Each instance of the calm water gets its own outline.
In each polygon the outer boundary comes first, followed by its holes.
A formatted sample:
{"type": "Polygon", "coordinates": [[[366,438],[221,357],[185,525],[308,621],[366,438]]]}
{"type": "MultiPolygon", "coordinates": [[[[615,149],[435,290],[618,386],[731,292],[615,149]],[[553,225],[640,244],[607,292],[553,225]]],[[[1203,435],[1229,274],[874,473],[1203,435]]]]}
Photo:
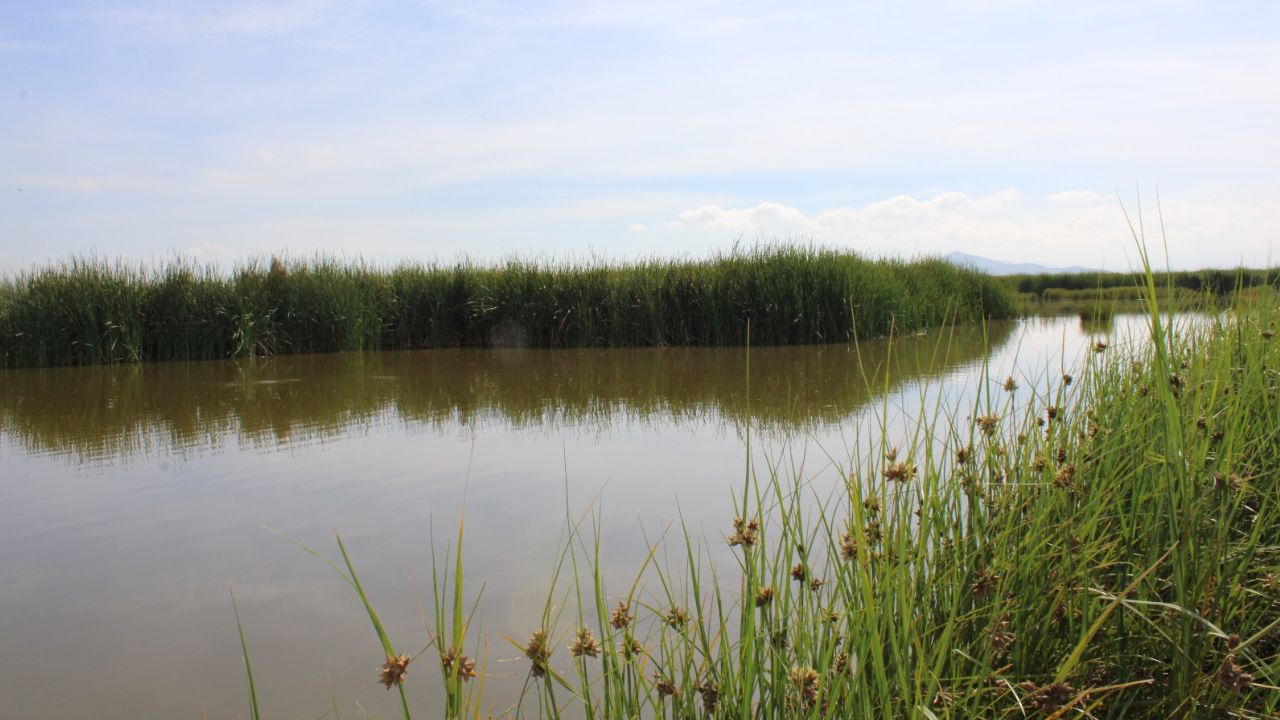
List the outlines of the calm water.
{"type": "MultiPolygon", "coordinates": [[[[568,505],[577,513],[598,501],[606,563],[620,578],[637,569],[647,542],[681,514],[696,533],[718,539],[731,514],[731,493],[744,476],[747,423],[758,460],[796,471],[817,485],[834,483],[877,441],[882,414],[894,434],[924,406],[966,402],[1013,372],[1025,386],[1075,366],[1093,340],[1074,317],[970,328],[860,345],[752,349],[721,349],[435,351],[295,357],[258,361],[0,372],[0,695],[4,717],[229,718],[247,715],[247,694],[227,586],[234,581],[265,713],[278,717],[319,717],[330,707],[330,685],[346,717],[392,711],[394,696],[375,683],[381,653],[358,601],[331,569],[262,527],[271,526],[336,558],[333,531],[340,530],[398,650],[415,652],[428,641],[417,603],[430,600],[430,537],[448,541],[468,488],[466,557],[472,592],[485,585],[480,611],[487,634],[491,698],[510,696],[528,668],[501,635],[523,639],[537,626],[568,505]],[[992,355],[989,387],[980,382],[985,349],[992,355]]],[[[411,700],[425,717],[436,712],[437,671],[426,660],[409,671],[411,700]]],[[[1139,317],[1117,318],[1115,334],[1140,327],[1139,317]]]]}

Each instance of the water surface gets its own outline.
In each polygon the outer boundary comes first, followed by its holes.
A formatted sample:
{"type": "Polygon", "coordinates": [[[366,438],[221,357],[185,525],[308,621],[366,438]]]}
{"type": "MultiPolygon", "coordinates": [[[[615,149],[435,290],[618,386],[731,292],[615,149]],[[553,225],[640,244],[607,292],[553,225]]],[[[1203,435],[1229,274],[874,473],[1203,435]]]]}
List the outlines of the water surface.
{"type": "MultiPolygon", "coordinates": [[[[332,532],[340,530],[398,649],[415,652],[428,641],[418,606],[430,597],[430,537],[450,538],[466,491],[468,576],[474,590],[485,584],[480,614],[489,638],[490,696],[517,690],[527,667],[501,636],[523,638],[536,627],[567,514],[596,503],[603,521],[603,560],[623,578],[639,565],[647,543],[680,517],[698,534],[717,540],[732,513],[730,494],[743,480],[748,431],[758,459],[819,482],[834,483],[876,440],[882,417],[893,434],[922,410],[941,402],[961,408],[1013,373],[1029,393],[1037,380],[1073,367],[1093,340],[1074,317],[936,331],[895,341],[809,347],[594,350],[464,350],[284,357],[249,361],[7,371],[0,374],[0,685],[6,717],[225,718],[246,716],[248,702],[227,586],[234,581],[265,712],[276,717],[318,717],[329,709],[331,689],[347,716],[394,712],[394,698],[374,682],[381,654],[357,599],[331,569],[262,527],[266,525],[336,557],[332,532]]],[[[435,714],[437,674],[425,661],[410,668],[410,698],[426,717],[435,714]]],[[[1142,320],[1125,316],[1116,326],[1137,328],[1142,320]]]]}

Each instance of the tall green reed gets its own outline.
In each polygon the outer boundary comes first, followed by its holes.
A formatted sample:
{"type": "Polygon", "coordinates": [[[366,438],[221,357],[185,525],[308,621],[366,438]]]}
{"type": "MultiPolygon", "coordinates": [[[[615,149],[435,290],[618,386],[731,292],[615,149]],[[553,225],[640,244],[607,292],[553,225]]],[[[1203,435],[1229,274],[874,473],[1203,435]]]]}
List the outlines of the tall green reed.
{"type": "Polygon", "coordinates": [[[538,704],[540,714],[598,717],[1061,717],[1084,712],[1096,717],[1266,717],[1280,706],[1280,601],[1277,490],[1280,456],[1274,449],[1277,381],[1265,368],[1280,360],[1270,339],[1279,311],[1272,305],[1241,309],[1200,329],[1178,328],[1155,314],[1151,341],[1124,352],[1099,340],[1077,376],[1043,377],[1026,407],[999,393],[982,396],[965,417],[940,409],[915,421],[898,447],[873,447],[834,494],[813,495],[802,467],[751,465],[723,539],[695,540],[685,527],[674,538],[682,564],[653,564],[606,615],[615,597],[602,587],[598,529],[578,541],[597,612],[577,633],[605,635],[599,658],[575,657],[574,705],[538,704]],[[734,563],[726,570],[716,545],[732,547],[734,563]],[[622,649],[616,649],[619,612],[626,618],[622,649]]]}
{"type": "Polygon", "coordinates": [[[950,316],[968,322],[1015,314],[1012,295],[1005,285],[980,273],[936,260],[869,260],[849,252],[778,245],[728,253],[708,260],[647,260],[627,264],[508,262],[496,266],[465,262],[452,266],[408,264],[389,269],[331,259],[254,261],[225,274],[181,259],[164,266],[135,266],[93,258],[75,258],[63,264],[18,275],[0,284],[0,366],[88,364],[157,360],[183,360],[345,350],[512,345],[538,347],[691,345],[743,345],[747,324],[753,323],[756,344],[839,342],[888,334],[891,322],[904,331],[936,326],[950,316]]]}

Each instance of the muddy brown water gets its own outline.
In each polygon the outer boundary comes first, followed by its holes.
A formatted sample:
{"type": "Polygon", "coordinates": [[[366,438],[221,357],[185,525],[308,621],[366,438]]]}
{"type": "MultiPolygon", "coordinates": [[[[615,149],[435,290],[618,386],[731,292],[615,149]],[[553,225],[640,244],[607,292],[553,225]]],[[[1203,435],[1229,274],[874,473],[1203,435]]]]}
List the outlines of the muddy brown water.
{"type": "MultiPolygon", "coordinates": [[[[466,488],[466,570],[469,596],[484,588],[476,619],[487,635],[488,694],[499,712],[512,700],[528,667],[502,635],[522,640],[537,626],[568,513],[596,507],[602,527],[602,559],[623,578],[638,567],[648,543],[681,518],[698,538],[721,542],[746,465],[748,432],[757,463],[831,484],[877,442],[883,417],[891,434],[941,403],[962,409],[1013,372],[1029,394],[1036,378],[1055,377],[1085,356],[1093,336],[1073,317],[1028,320],[850,345],[705,349],[423,351],[305,356],[226,362],[0,371],[0,717],[247,718],[248,698],[228,589],[234,582],[264,712],[271,717],[320,718],[336,699],[344,717],[397,716],[396,698],[375,683],[381,652],[358,600],[332,569],[263,527],[271,527],[336,559],[333,531],[341,531],[368,591],[401,651],[416,651],[428,642],[420,612],[430,612],[431,538],[443,548],[453,535],[466,488]]],[[[439,676],[430,662],[411,667],[407,689],[420,716],[439,714],[439,676]]],[[[1119,316],[1112,333],[1141,332],[1142,319],[1119,316]]]]}

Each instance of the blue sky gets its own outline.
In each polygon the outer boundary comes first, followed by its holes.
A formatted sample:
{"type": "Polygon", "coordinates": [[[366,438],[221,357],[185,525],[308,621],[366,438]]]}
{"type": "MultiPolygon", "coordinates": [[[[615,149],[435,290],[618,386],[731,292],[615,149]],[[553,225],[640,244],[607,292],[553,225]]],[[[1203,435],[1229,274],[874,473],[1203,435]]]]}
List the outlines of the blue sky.
{"type": "Polygon", "coordinates": [[[0,7],[0,270],[14,271],[77,254],[149,259],[188,255],[227,264],[270,252],[337,254],[380,262],[526,256],[561,258],[702,255],[743,242],[781,237],[901,257],[958,250],[1007,260],[1128,268],[1133,255],[1116,189],[1133,211],[1139,184],[1149,221],[1158,185],[1172,263],[1180,267],[1270,263],[1280,236],[1280,4],[1256,1],[896,2],[321,2],[9,2],[0,7]]]}

